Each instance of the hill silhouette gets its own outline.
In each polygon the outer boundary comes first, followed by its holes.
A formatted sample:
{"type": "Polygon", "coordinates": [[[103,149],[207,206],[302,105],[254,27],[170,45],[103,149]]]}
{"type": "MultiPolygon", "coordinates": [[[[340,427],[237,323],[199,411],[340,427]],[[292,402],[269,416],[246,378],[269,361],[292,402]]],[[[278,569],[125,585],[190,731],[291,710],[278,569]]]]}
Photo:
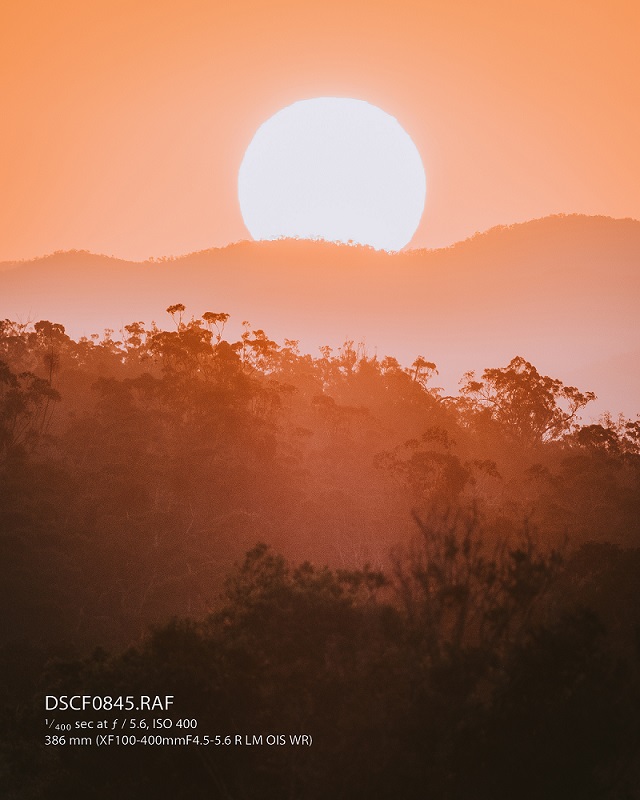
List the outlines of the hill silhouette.
{"type": "Polygon", "coordinates": [[[365,343],[369,354],[393,355],[409,364],[419,353],[439,365],[439,384],[453,394],[464,371],[505,364],[518,353],[549,374],[597,393],[598,401],[591,406],[591,415],[607,410],[634,416],[640,411],[640,330],[637,324],[637,302],[640,292],[640,221],[573,215],[555,216],[491,230],[444,249],[407,251],[395,254],[318,241],[288,240],[240,243],[178,257],[137,263],[80,251],[60,252],[32,261],[0,263],[0,316],[23,321],[45,319],[62,323],[73,336],[88,335],[139,320],[169,328],[172,322],[163,311],[170,303],[185,303],[188,313],[225,312],[231,314],[231,335],[246,319],[278,341],[298,339],[302,348],[315,354],[320,345],[338,346],[347,339],[365,343]]]}

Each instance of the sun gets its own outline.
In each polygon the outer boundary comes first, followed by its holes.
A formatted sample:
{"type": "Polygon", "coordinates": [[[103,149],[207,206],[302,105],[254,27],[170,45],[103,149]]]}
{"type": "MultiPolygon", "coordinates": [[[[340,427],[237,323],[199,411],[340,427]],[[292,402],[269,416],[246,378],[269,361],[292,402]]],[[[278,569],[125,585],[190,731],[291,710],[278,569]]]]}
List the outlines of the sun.
{"type": "Polygon", "coordinates": [[[246,151],[239,171],[238,196],[244,222],[253,238],[258,240],[293,237],[357,243],[395,252],[410,242],[422,217],[426,194],[426,179],[421,157],[413,141],[395,118],[374,105],[358,99],[323,97],[299,101],[280,110],[259,127],[246,151]]]}

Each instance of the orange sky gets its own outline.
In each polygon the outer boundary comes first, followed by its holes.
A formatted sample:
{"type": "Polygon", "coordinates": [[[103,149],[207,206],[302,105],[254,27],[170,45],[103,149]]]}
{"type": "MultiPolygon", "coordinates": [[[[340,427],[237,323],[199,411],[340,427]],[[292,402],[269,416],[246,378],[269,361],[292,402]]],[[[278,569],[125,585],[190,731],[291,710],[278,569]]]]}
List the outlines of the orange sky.
{"type": "Polygon", "coordinates": [[[324,95],[351,96],[372,102],[398,118],[421,151],[428,179],[427,207],[411,246],[441,247],[489,227],[563,211],[640,218],[640,7],[637,2],[525,2],[432,0],[302,0],[215,2],[200,0],[4,0],[0,12],[0,260],[32,257],[59,249],[79,248],[135,259],[189,252],[250,237],[241,220],[236,191],[237,173],[244,151],[258,125],[280,108],[299,99],[324,95]]]}

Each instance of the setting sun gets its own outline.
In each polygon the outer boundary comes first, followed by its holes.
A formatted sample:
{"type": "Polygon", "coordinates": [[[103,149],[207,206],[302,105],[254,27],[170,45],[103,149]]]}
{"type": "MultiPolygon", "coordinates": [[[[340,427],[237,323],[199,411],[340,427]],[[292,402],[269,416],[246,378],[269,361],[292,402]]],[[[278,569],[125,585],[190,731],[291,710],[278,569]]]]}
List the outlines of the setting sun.
{"type": "Polygon", "coordinates": [[[424,207],[426,188],[424,168],[416,146],[395,118],[369,103],[357,99],[324,97],[301,101],[281,110],[260,126],[246,151],[239,173],[239,200],[244,221],[254,239],[273,239],[281,237],[315,238],[369,245],[377,249],[398,251],[410,241],[420,221],[424,207]]]}

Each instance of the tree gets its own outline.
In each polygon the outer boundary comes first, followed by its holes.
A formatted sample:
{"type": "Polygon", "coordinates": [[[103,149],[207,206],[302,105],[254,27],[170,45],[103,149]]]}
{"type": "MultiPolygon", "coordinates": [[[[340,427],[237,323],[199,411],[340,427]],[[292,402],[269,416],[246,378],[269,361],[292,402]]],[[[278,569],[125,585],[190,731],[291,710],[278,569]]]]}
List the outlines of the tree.
{"type": "Polygon", "coordinates": [[[205,312],[202,316],[202,318],[209,328],[210,330],[213,325],[216,329],[216,341],[220,343],[225,325],[229,319],[230,315],[226,313],[205,312]]]}
{"type": "Polygon", "coordinates": [[[59,395],[51,386],[49,382],[29,372],[15,374],[4,361],[0,361],[0,454],[18,451],[22,448],[34,445],[37,440],[47,432],[51,419],[53,404],[59,399],[59,395]]]}
{"type": "Polygon", "coordinates": [[[541,375],[533,365],[518,355],[504,368],[485,369],[480,381],[476,380],[473,372],[465,373],[461,395],[470,402],[472,410],[497,422],[515,438],[533,443],[560,439],[572,431],[576,424],[578,412],[597,396],[592,392],[582,392],[571,386],[565,386],[561,380],[541,375]]]}

